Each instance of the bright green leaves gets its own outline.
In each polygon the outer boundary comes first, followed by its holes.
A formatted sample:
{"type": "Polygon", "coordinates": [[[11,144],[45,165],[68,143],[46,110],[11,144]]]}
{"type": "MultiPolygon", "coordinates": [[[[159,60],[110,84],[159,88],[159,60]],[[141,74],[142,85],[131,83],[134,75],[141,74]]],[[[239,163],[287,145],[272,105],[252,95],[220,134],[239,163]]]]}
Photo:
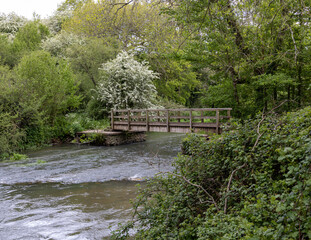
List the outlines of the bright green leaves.
{"type": "Polygon", "coordinates": [[[46,116],[52,121],[60,114],[64,113],[70,108],[77,108],[80,102],[80,98],[77,94],[78,86],[75,77],[67,62],[63,60],[59,60],[52,56],[48,53],[43,51],[35,51],[28,56],[24,56],[17,68],[17,71],[20,78],[18,83],[20,87],[24,89],[24,94],[30,98],[28,99],[36,99],[40,106],[41,111],[45,112],[46,116]]]}
{"type": "Polygon", "coordinates": [[[49,31],[47,27],[44,25],[38,22],[32,22],[28,23],[19,30],[16,35],[13,44],[13,48],[16,53],[22,51],[33,51],[38,49],[39,45],[43,39],[44,39],[49,35],[49,31]]]}
{"type": "Polygon", "coordinates": [[[267,0],[257,1],[234,1],[230,0],[216,1],[186,1],[180,0],[176,6],[167,8],[165,12],[173,17],[180,26],[187,31],[184,37],[184,43],[181,49],[201,74],[200,78],[205,86],[202,103],[209,106],[219,106],[222,100],[234,108],[234,114],[241,116],[252,114],[264,108],[271,109],[280,101],[289,100],[299,100],[287,105],[288,110],[295,105],[308,104],[310,93],[308,89],[310,76],[309,65],[310,41],[308,19],[311,11],[306,4],[300,1],[272,1],[267,0]]]}
{"type": "Polygon", "coordinates": [[[155,85],[157,89],[159,96],[163,97],[180,104],[190,106],[191,95],[195,94],[200,90],[201,84],[199,80],[197,80],[196,73],[193,71],[192,66],[188,61],[182,59],[166,58],[159,58],[159,56],[154,56],[150,58],[151,67],[157,72],[158,72],[160,77],[154,80],[155,85]]]}

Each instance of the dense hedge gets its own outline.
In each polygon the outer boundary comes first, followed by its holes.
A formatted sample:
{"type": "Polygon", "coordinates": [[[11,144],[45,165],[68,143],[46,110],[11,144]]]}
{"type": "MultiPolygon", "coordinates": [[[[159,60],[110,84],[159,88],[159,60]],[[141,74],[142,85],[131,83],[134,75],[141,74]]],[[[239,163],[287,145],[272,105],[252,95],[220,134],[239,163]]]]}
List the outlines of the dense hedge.
{"type": "Polygon", "coordinates": [[[196,135],[189,135],[182,144],[187,155],[180,155],[176,161],[176,171],[159,176],[149,182],[147,187],[141,190],[139,197],[134,201],[134,220],[121,228],[113,235],[117,239],[125,239],[128,233],[136,229],[135,239],[311,239],[311,106],[296,112],[288,113],[280,117],[275,114],[263,115],[254,120],[246,122],[242,125],[233,123],[229,131],[207,141],[196,135]]]}

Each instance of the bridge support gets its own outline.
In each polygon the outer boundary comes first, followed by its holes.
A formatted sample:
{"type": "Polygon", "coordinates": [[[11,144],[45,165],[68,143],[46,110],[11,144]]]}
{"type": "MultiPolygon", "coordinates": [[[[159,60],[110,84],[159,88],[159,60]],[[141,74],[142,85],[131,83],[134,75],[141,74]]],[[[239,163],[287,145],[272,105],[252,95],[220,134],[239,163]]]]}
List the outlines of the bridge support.
{"type": "Polygon", "coordinates": [[[80,144],[87,144],[99,146],[114,146],[132,143],[145,141],[146,140],[146,136],[145,132],[136,132],[118,131],[114,131],[94,130],[86,130],[88,131],[84,131],[76,133],[76,136],[75,143],[80,144]]]}

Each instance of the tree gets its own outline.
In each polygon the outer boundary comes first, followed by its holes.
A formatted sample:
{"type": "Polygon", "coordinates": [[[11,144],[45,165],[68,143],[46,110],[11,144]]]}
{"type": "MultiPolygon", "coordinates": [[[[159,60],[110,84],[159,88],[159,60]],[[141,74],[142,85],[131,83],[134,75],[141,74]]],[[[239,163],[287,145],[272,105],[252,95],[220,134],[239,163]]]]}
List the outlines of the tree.
{"type": "Polygon", "coordinates": [[[24,26],[27,22],[27,19],[18,15],[14,13],[7,14],[7,15],[2,13],[1,15],[0,13],[0,33],[6,34],[11,36],[12,37],[18,32],[20,28],[24,26]]]}
{"type": "Polygon", "coordinates": [[[98,96],[98,100],[102,102],[106,106],[107,110],[114,109],[143,108],[153,107],[156,94],[156,91],[152,81],[158,78],[158,74],[149,69],[146,62],[140,63],[134,59],[134,56],[122,50],[115,59],[104,64],[101,69],[101,81],[96,89],[98,96]]]}
{"type": "Polygon", "coordinates": [[[13,43],[13,47],[16,52],[23,51],[33,51],[38,49],[41,42],[44,39],[49,35],[49,31],[47,27],[41,23],[37,21],[33,21],[35,22],[30,22],[25,25],[20,29],[19,30],[16,35],[13,43]]]}
{"type": "Polygon", "coordinates": [[[70,110],[79,106],[81,98],[77,93],[78,89],[78,81],[77,83],[75,77],[69,65],[66,61],[51,56],[48,52],[42,51],[35,51],[30,54],[23,57],[17,67],[17,72],[19,77],[18,84],[20,88],[24,89],[24,94],[30,102],[33,101],[37,102],[40,111],[45,113],[45,115],[49,120],[49,122],[53,122],[58,116],[65,113],[70,110]]]}
{"type": "Polygon", "coordinates": [[[160,73],[159,78],[154,82],[160,96],[180,104],[184,104],[191,105],[193,93],[199,86],[196,76],[189,61],[176,56],[175,52],[181,44],[182,28],[178,27],[173,19],[164,14],[161,14],[161,8],[167,5],[165,3],[144,1],[124,1],[118,2],[107,0],[97,1],[99,2],[91,1],[87,2],[76,7],[72,18],[64,24],[64,29],[67,31],[88,36],[100,38],[108,42],[112,38],[119,42],[122,49],[133,51],[139,59],[149,61],[151,69],[160,73]]]}
{"type": "Polygon", "coordinates": [[[20,129],[20,117],[18,109],[18,102],[16,101],[19,95],[16,90],[13,83],[16,77],[8,67],[0,65],[0,119],[0,159],[13,152],[20,149],[20,143],[22,142],[25,135],[23,129],[20,129]]]}
{"type": "Polygon", "coordinates": [[[67,49],[73,45],[85,45],[85,44],[87,40],[85,37],[63,31],[62,31],[57,34],[42,41],[41,46],[42,49],[51,53],[53,56],[63,58],[67,58],[67,49]]]}
{"type": "Polygon", "coordinates": [[[82,88],[86,95],[89,95],[89,90],[95,88],[98,83],[99,79],[99,69],[103,63],[115,58],[119,49],[118,43],[112,39],[108,42],[103,39],[93,38],[89,38],[85,40],[84,44],[79,44],[77,43],[73,44],[66,49],[66,57],[70,62],[73,69],[78,75],[79,79],[81,80],[82,88]]]}
{"type": "Polygon", "coordinates": [[[199,90],[201,86],[200,82],[197,78],[197,75],[192,66],[190,62],[184,59],[173,56],[165,56],[158,54],[149,54],[144,57],[149,60],[150,65],[152,69],[159,73],[159,78],[155,79],[154,81],[159,97],[166,98],[171,101],[183,105],[190,106],[194,103],[190,100],[195,93],[195,92],[199,90]]]}
{"type": "Polygon", "coordinates": [[[311,75],[305,71],[306,65],[306,53],[310,42],[308,37],[309,27],[310,2],[285,0],[279,1],[234,1],[230,0],[212,1],[196,1],[176,0],[172,7],[166,8],[166,13],[170,14],[183,28],[189,30],[184,39],[185,47],[181,49],[187,57],[200,69],[209,68],[209,74],[205,79],[213,79],[215,85],[230,81],[232,86],[228,95],[233,95],[234,100],[231,106],[240,110],[251,105],[250,111],[255,105],[257,109],[270,108],[279,100],[296,100],[301,103],[306,99],[306,87],[311,75]],[[270,78],[277,73],[280,77],[270,78]],[[276,78],[280,84],[275,84],[276,78]],[[250,92],[243,91],[251,88],[250,92]],[[254,94],[250,99],[249,93],[254,94]]]}
{"type": "Polygon", "coordinates": [[[164,5],[160,3],[151,3],[147,1],[141,1],[117,2],[110,0],[102,0],[97,2],[93,1],[89,1],[83,4],[79,4],[75,9],[73,13],[73,17],[68,20],[63,26],[66,31],[93,37],[97,37],[107,39],[113,38],[119,40],[124,50],[134,49],[138,52],[163,52],[173,46],[178,44],[180,40],[179,35],[181,29],[177,29],[174,21],[170,21],[166,15],[161,15],[160,10],[164,5]]]}
{"type": "Polygon", "coordinates": [[[84,102],[90,101],[90,91],[95,88],[99,80],[99,69],[104,61],[106,62],[116,57],[119,47],[117,41],[112,39],[108,42],[107,40],[98,38],[87,38],[75,34],[62,31],[62,32],[46,40],[42,44],[42,48],[55,56],[63,58],[70,62],[71,67],[74,71],[80,83],[80,90],[84,97],[84,102]]]}

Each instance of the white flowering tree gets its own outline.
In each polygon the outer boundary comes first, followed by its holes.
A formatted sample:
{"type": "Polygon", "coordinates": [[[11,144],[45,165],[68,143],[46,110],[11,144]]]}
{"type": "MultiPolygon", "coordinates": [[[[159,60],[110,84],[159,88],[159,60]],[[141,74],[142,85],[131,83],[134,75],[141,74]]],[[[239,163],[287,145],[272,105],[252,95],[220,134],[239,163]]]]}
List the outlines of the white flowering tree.
{"type": "Polygon", "coordinates": [[[21,27],[22,27],[27,23],[27,19],[14,13],[7,14],[1,13],[0,14],[0,33],[9,35],[11,37],[15,35],[21,27]]]}
{"type": "Polygon", "coordinates": [[[98,99],[107,106],[107,110],[114,109],[144,108],[154,107],[154,101],[156,94],[156,90],[152,80],[158,78],[158,74],[149,69],[146,62],[141,63],[135,60],[134,56],[122,50],[115,59],[104,64],[100,70],[100,74],[101,80],[97,87],[98,99]]]}

